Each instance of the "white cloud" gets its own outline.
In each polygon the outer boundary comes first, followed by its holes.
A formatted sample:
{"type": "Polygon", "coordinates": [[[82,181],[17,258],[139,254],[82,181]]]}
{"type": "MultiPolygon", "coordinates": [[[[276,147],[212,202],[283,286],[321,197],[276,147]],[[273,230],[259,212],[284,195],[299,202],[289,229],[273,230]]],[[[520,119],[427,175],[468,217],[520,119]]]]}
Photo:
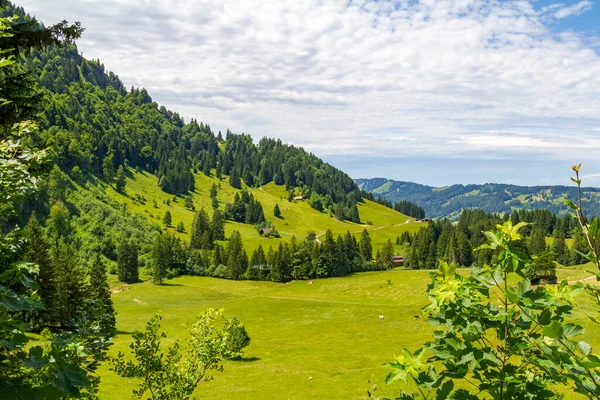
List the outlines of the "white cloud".
{"type": "Polygon", "coordinates": [[[577,3],[570,6],[563,6],[558,8],[558,10],[553,13],[554,17],[560,19],[568,17],[574,15],[579,15],[582,13],[591,9],[593,4],[591,1],[581,1],[577,3]]]}
{"type": "Polygon", "coordinates": [[[86,57],[101,59],[107,67],[120,75],[126,85],[145,86],[155,100],[187,116],[209,122],[213,128],[249,133],[256,139],[264,135],[279,137],[321,155],[344,154],[371,156],[404,154],[447,157],[478,157],[528,151],[532,157],[568,159],[582,152],[600,152],[597,128],[600,124],[600,55],[575,33],[553,34],[547,26],[549,20],[579,14],[591,8],[588,0],[568,7],[560,4],[537,11],[529,1],[471,0],[376,1],[318,0],[295,1],[245,0],[190,0],[171,2],[152,0],[20,0],[26,9],[49,23],[60,19],[79,20],[87,30],[78,45],[86,57]]]}

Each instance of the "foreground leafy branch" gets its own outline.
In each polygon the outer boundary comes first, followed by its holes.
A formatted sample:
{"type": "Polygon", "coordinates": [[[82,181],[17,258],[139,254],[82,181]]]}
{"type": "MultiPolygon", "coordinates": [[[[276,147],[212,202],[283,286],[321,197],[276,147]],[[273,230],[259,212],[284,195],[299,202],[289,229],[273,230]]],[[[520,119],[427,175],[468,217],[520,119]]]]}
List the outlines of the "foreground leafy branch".
{"type": "Polygon", "coordinates": [[[130,345],[134,360],[126,360],[125,355],[121,353],[111,361],[112,369],[119,375],[126,378],[136,378],[141,380],[141,385],[132,392],[136,397],[141,399],[148,395],[154,400],[178,400],[189,399],[200,381],[208,381],[212,379],[211,371],[223,371],[222,360],[239,358],[250,341],[243,324],[237,318],[227,319],[222,310],[211,309],[204,312],[190,330],[189,340],[183,345],[178,341],[165,350],[161,341],[167,337],[165,332],[160,332],[161,315],[157,314],[148,322],[144,332],[136,331],[133,335],[133,341],[130,345]]]}
{"type": "Polygon", "coordinates": [[[441,262],[438,271],[431,274],[432,282],[426,291],[430,302],[422,311],[432,325],[437,327],[432,340],[413,352],[406,349],[394,361],[387,364],[392,370],[387,379],[388,383],[398,380],[411,383],[418,388],[416,394],[401,390],[398,399],[555,399],[563,397],[555,391],[561,387],[567,387],[590,398],[600,399],[598,367],[600,360],[588,343],[575,339],[584,332],[581,326],[572,322],[575,297],[584,290],[584,285],[564,282],[558,285],[533,288],[525,275],[531,263],[527,255],[512,245],[521,238],[519,231],[526,223],[514,225],[510,221],[498,226],[496,232],[485,232],[487,244],[481,247],[494,251],[494,263],[481,269],[473,269],[467,277],[456,272],[455,266],[441,262]]]}

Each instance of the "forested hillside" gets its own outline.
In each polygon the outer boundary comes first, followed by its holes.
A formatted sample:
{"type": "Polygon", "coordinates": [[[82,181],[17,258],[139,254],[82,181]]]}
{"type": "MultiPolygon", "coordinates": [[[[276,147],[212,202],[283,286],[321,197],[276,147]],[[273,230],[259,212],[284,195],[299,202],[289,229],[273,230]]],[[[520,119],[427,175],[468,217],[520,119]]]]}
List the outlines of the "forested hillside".
{"type": "MultiPolygon", "coordinates": [[[[577,188],[573,186],[523,186],[503,184],[485,184],[455,185],[437,188],[410,182],[397,181],[381,178],[373,179],[357,179],[356,182],[361,189],[394,203],[404,201],[408,201],[423,207],[427,216],[433,218],[449,218],[453,220],[457,220],[462,209],[481,209],[486,212],[499,213],[510,213],[515,210],[526,210],[545,209],[557,214],[565,214],[569,211],[562,199],[577,199],[577,188]]],[[[582,191],[584,209],[588,215],[600,216],[600,188],[585,187],[582,191]]]]}
{"type": "MultiPolygon", "coordinates": [[[[99,255],[124,282],[136,282],[141,266],[159,283],[166,277],[182,274],[207,275],[237,279],[262,279],[280,281],[345,275],[351,272],[392,267],[391,257],[396,253],[394,238],[405,229],[416,230],[420,224],[401,226],[410,221],[399,212],[422,215],[422,210],[408,203],[394,207],[385,201],[378,205],[368,200],[371,196],[361,191],[348,175],[299,148],[268,138],[254,142],[249,135],[213,131],[210,125],[191,119],[188,123],[177,113],[155,103],[145,89],[126,89],[116,74],[106,71],[100,60],[87,60],[80,55],[74,43],[37,46],[22,52],[12,71],[20,80],[21,91],[5,90],[4,97],[11,101],[12,116],[22,109],[22,118],[32,118],[38,123],[29,139],[31,146],[46,149],[52,171],[40,181],[40,191],[27,202],[14,203],[15,212],[1,222],[4,227],[40,222],[39,243],[57,242],[80,261],[99,255]]],[[[35,28],[37,23],[22,16],[16,29],[35,28]]],[[[8,7],[3,10],[4,16],[25,15],[22,9],[8,7]]],[[[44,262],[53,268],[58,259],[49,256],[44,262]]]]}

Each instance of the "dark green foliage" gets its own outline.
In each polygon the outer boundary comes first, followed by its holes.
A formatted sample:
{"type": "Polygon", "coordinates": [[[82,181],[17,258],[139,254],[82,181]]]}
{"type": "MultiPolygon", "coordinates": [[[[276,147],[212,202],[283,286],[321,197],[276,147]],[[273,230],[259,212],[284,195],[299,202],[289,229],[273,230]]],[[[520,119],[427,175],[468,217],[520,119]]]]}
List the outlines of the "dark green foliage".
{"type": "Polygon", "coordinates": [[[552,246],[552,250],[554,258],[558,263],[565,265],[569,265],[570,261],[570,253],[566,243],[565,237],[561,232],[558,237],[554,238],[554,241],[552,246]]]}
{"type": "Polygon", "coordinates": [[[246,190],[240,194],[236,192],[233,203],[227,203],[223,215],[225,219],[233,220],[237,222],[241,222],[249,224],[258,224],[265,221],[264,213],[262,205],[259,201],[254,199],[253,195],[249,194],[246,190]]]}
{"type": "Polygon", "coordinates": [[[225,235],[224,226],[225,222],[221,210],[215,209],[211,223],[210,228],[212,240],[225,240],[225,235]]]}
{"type": "Polygon", "coordinates": [[[227,249],[227,260],[226,265],[228,269],[228,276],[232,279],[240,279],[248,267],[248,258],[243,246],[241,235],[238,231],[233,231],[228,242],[227,249]]]}
{"type": "Polygon", "coordinates": [[[61,240],[52,246],[51,255],[54,268],[54,292],[52,296],[53,305],[52,312],[56,321],[60,327],[65,328],[70,327],[82,304],[86,296],[85,293],[86,287],[84,280],[86,274],[79,264],[77,253],[72,245],[66,243],[61,240]]]}
{"type": "Polygon", "coordinates": [[[190,242],[190,247],[193,249],[208,249],[212,248],[212,239],[210,221],[207,213],[203,207],[200,211],[195,214],[192,224],[190,242]]]}
{"type": "Polygon", "coordinates": [[[102,332],[109,333],[114,331],[116,324],[115,313],[111,296],[110,286],[107,281],[107,268],[100,254],[96,254],[92,260],[89,269],[89,290],[88,297],[93,303],[93,310],[96,315],[95,320],[98,322],[102,332]]]}
{"type": "Polygon", "coordinates": [[[180,233],[186,232],[185,231],[185,227],[183,222],[179,222],[176,228],[176,231],[180,233]]]}
{"type": "Polygon", "coordinates": [[[163,224],[168,227],[171,226],[172,222],[172,219],[171,214],[169,210],[167,210],[164,215],[163,219],[162,220],[163,224]]]}
{"type": "Polygon", "coordinates": [[[553,255],[550,251],[544,250],[533,260],[526,272],[526,277],[530,280],[532,284],[547,283],[556,283],[557,279],[556,274],[556,265],[553,259],[553,255]]]}
{"type": "Polygon", "coordinates": [[[183,257],[181,244],[180,240],[173,235],[168,233],[164,233],[156,238],[151,254],[152,264],[152,281],[156,284],[162,284],[167,277],[171,269],[174,270],[183,270],[183,257]]]}
{"type": "Polygon", "coordinates": [[[276,204],[274,208],[274,216],[277,218],[281,218],[281,211],[278,204],[276,204]]]}
{"type": "MultiPolygon", "coordinates": [[[[31,215],[25,230],[27,241],[27,250],[25,254],[25,261],[33,263],[37,265],[39,269],[38,278],[40,299],[46,310],[53,310],[53,296],[55,292],[55,281],[54,266],[50,257],[50,247],[47,242],[41,226],[38,221],[35,215],[31,215]]],[[[38,320],[42,324],[50,324],[52,321],[50,313],[45,311],[36,310],[34,319],[38,320]]]]}
{"type": "Polygon", "coordinates": [[[122,243],[119,248],[117,261],[118,265],[118,277],[119,281],[127,283],[135,283],[139,280],[138,265],[138,251],[137,246],[134,242],[127,240],[122,243]]]}
{"type": "Polygon", "coordinates": [[[117,171],[116,180],[116,190],[120,192],[124,192],[125,191],[126,181],[125,171],[122,165],[120,165],[117,171]]]}
{"type": "Polygon", "coordinates": [[[360,252],[363,259],[363,260],[368,262],[372,260],[373,258],[373,251],[371,243],[371,239],[368,232],[366,228],[362,231],[360,243],[360,252]]]}
{"type": "Polygon", "coordinates": [[[194,206],[192,197],[190,195],[186,195],[184,199],[184,207],[187,209],[191,210],[195,210],[195,206],[194,206]]]}

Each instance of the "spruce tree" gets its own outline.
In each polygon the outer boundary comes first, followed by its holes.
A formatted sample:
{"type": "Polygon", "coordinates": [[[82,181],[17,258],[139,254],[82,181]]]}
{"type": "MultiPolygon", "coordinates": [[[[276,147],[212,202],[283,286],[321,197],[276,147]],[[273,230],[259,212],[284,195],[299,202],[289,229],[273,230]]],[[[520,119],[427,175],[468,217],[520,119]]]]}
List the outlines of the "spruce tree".
{"type": "Polygon", "coordinates": [[[107,271],[106,264],[104,263],[100,254],[96,253],[92,259],[90,268],[89,289],[89,299],[94,302],[93,309],[96,314],[96,320],[99,324],[103,332],[108,333],[114,331],[116,324],[115,313],[111,296],[110,287],[107,281],[107,271]]]}
{"type": "Polygon", "coordinates": [[[558,235],[553,241],[552,250],[554,258],[557,262],[563,265],[568,265],[570,260],[569,259],[569,250],[566,244],[565,236],[559,231],[558,235]]]}
{"type": "Polygon", "coordinates": [[[28,243],[24,260],[37,264],[39,268],[38,282],[40,287],[38,292],[46,309],[37,313],[35,318],[41,320],[42,323],[47,323],[51,321],[53,309],[53,301],[55,289],[55,280],[53,264],[49,253],[50,247],[46,241],[42,228],[34,214],[32,214],[27,225],[25,230],[28,243]]]}
{"type": "Polygon", "coordinates": [[[85,288],[85,272],[79,267],[76,252],[72,246],[60,241],[53,249],[53,266],[55,273],[55,292],[53,298],[53,306],[57,321],[60,327],[67,328],[71,326],[73,319],[83,303],[85,288]]]}
{"type": "Polygon", "coordinates": [[[372,261],[373,257],[373,252],[370,235],[369,234],[366,228],[362,230],[360,245],[360,253],[362,257],[365,262],[369,262],[372,261]]]}
{"type": "Polygon", "coordinates": [[[171,266],[173,259],[173,251],[171,241],[171,235],[167,233],[158,236],[154,244],[152,252],[152,279],[155,284],[162,284],[167,274],[167,271],[171,266]]]}
{"type": "Polygon", "coordinates": [[[118,273],[118,277],[119,281],[127,283],[134,283],[139,280],[138,265],[138,254],[137,245],[131,241],[124,241],[119,248],[117,257],[118,273]]]}
{"type": "Polygon", "coordinates": [[[116,190],[119,192],[123,192],[125,191],[126,183],[126,178],[125,171],[122,165],[118,168],[117,172],[116,181],[116,190]]]}
{"type": "Polygon", "coordinates": [[[538,255],[546,250],[546,245],[544,233],[541,227],[535,225],[532,230],[531,235],[528,242],[528,250],[531,255],[538,255]]]}
{"type": "Polygon", "coordinates": [[[227,260],[228,274],[231,279],[240,279],[245,271],[248,263],[243,246],[241,235],[238,231],[233,231],[228,242],[227,253],[227,260]]]}
{"type": "Polygon", "coordinates": [[[162,221],[164,224],[164,225],[168,227],[171,226],[172,222],[172,219],[171,214],[169,210],[167,210],[164,216],[162,221]]]}
{"type": "Polygon", "coordinates": [[[276,218],[280,218],[281,216],[281,211],[278,204],[277,203],[274,207],[274,215],[276,218]]]}
{"type": "Polygon", "coordinates": [[[225,235],[224,224],[225,222],[223,217],[223,213],[219,210],[215,210],[210,224],[211,236],[213,240],[225,240],[225,235]]]}
{"type": "Polygon", "coordinates": [[[340,221],[342,221],[346,219],[346,213],[344,203],[341,203],[341,202],[336,205],[335,214],[335,218],[339,220],[340,221]]]}

